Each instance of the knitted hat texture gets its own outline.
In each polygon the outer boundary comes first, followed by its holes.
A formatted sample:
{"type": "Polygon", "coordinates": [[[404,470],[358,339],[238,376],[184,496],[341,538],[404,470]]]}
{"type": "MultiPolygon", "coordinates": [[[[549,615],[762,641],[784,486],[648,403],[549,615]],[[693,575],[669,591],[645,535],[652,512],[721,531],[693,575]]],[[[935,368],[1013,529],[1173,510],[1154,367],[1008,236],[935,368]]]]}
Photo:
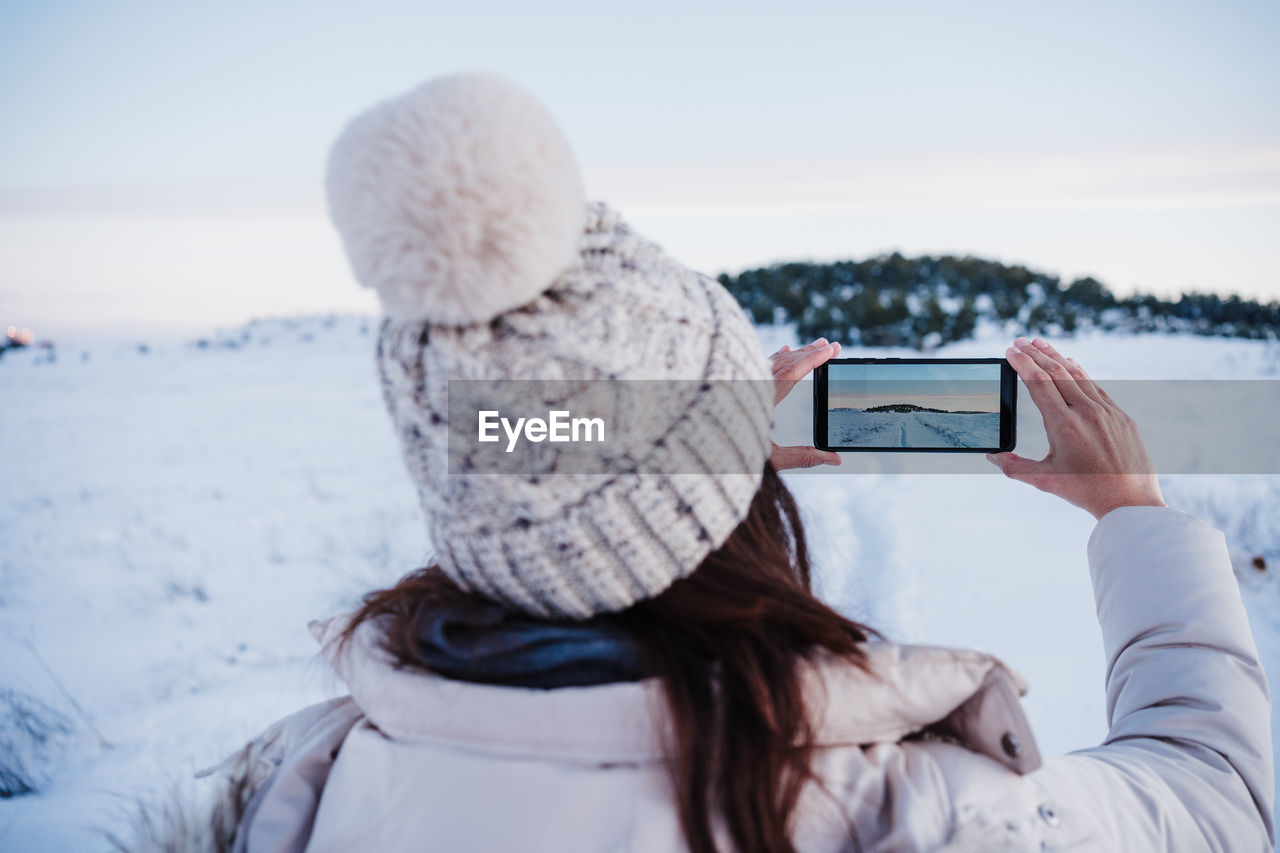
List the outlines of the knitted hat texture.
{"type": "Polygon", "coordinates": [[[746,315],[719,282],[686,268],[637,233],[608,204],[585,201],[573,155],[555,123],[532,97],[501,77],[468,74],[439,79],[353,119],[331,150],[327,181],[330,211],[360,282],[378,291],[385,314],[376,344],[381,386],[443,570],[461,587],[536,616],[580,619],[621,609],[661,593],[719,547],[746,515],[768,456],[772,401],[769,366],[746,315]],[[745,380],[732,406],[715,403],[692,382],[690,396],[646,414],[661,420],[652,452],[679,461],[656,472],[638,471],[591,475],[503,475],[450,471],[448,451],[448,381],[497,379],[604,380],[745,380]]]}

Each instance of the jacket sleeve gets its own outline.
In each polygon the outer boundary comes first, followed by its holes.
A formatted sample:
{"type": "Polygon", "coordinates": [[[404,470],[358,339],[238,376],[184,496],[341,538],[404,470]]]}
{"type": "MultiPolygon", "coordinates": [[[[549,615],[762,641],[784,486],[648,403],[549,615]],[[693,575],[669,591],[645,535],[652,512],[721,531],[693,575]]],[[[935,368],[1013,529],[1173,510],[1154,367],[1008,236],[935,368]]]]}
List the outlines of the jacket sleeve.
{"type": "Polygon", "coordinates": [[[1047,802],[1041,812],[1065,834],[1112,850],[1241,851],[1274,850],[1275,834],[1272,814],[1274,789],[1269,692],[1231,566],[1223,534],[1202,521],[1165,507],[1122,507],[1100,520],[1088,544],[1088,555],[1106,656],[1106,703],[1109,731],[1103,745],[1053,759],[1031,777],[1047,802]]]}

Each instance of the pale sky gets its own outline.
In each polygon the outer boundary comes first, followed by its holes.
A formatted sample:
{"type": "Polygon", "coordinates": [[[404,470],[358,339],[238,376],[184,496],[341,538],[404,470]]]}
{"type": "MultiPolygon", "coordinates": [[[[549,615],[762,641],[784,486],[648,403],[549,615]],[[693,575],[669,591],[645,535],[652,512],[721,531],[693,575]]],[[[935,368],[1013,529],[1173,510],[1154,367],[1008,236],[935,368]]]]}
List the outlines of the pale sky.
{"type": "Polygon", "coordinates": [[[967,365],[963,364],[893,365],[833,364],[829,366],[828,395],[828,408],[853,408],[864,409],[892,403],[907,403],[949,411],[995,412],[1000,411],[1000,388],[1001,366],[997,364],[967,365]]]}
{"type": "Polygon", "coordinates": [[[1280,298],[1280,4],[1273,2],[961,3],[617,4],[11,2],[0,0],[0,321],[37,328],[232,325],[253,316],[375,308],[371,295],[355,286],[322,207],[321,178],[326,149],[349,116],[438,74],[472,69],[503,72],[534,92],[560,121],[577,152],[591,197],[604,198],[682,261],[711,274],[783,260],[861,257],[883,251],[972,253],[1072,277],[1092,273],[1122,292],[1198,288],[1280,298]]]}

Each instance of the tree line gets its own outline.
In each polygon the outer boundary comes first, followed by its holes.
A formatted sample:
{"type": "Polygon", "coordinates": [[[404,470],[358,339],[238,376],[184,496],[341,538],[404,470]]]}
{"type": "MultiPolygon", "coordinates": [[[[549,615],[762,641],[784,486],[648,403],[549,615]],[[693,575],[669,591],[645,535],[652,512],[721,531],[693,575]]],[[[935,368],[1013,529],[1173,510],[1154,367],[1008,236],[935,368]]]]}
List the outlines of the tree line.
{"type": "Polygon", "coordinates": [[[717,276],[758,324],[793,323],[800,338],[826,337],[846,343],[874,346],[908,346],[924,349],[971,337],[982,323],[1010,332],[1061,335],[1087,329],[1134,332],[1185,332],[1203,335],[1274,339],[1280,331],[1280,301],[1267,303],[1210,293],[1186,292],[1174,300],[1143,293],[1120,298],[1096,278],[1082,277],[1065,284],[1057,276],[974,257],[936,256],[905,257],[897,252],[864,260],[829,263],[789,262],[717,276]]]}

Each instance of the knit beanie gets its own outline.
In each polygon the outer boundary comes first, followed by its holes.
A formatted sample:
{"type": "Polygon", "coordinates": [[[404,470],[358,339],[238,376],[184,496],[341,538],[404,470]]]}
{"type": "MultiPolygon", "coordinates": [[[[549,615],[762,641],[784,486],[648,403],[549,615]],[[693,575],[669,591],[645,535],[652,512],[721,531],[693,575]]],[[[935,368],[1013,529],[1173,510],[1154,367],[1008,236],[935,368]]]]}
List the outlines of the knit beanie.
{"type": "Polygon", "coordinates": [[[386,402],[423,509],[439,565],[459,587],[538,617],[580,619],[621,609],[661,593],[722,544],[747,514],[768,456],[772,397],[769,367],[746,315],[719,282],[686,268],[637,233],[608,204],[586,201],[575,157],[556,123],[533,97],[504,78],[486,73],[441,77],[365,111],[349,123],[330,151],[326,185],[330,213],[359,282],[377,291],[384,312],[375,356],[386,402]],[[668,462],[598,475],[461,471],[449,456],[451,380],[680,380],[688,395],[645,410],[652,445],[635,454],[668,462]],[[734,406],[715,402],[708,389],[718,380],[736,380],[734,406]]]}

